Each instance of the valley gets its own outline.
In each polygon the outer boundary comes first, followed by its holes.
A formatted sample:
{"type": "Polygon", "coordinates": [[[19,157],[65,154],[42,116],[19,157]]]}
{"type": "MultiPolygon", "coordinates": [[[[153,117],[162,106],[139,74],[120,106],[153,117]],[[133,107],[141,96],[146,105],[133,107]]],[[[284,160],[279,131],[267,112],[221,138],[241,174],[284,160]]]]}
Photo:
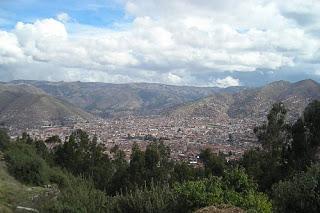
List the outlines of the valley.
{"type": "MultiPolygon", "coordinates": [[[[306,80],[294,83],[281,81],[272,83],[260,88],[232,88],[222,89],[212,88],[180,87],[164,85],[143,84],[135,85],[117,85],[98,83],[58,83],[33,81],[29,82],[13,82],[5,87],[32,88],[40,94],[53,102],[45,102],[50,108],[46,108],[47,113],[43,114],[35,113],[30,109],[25,118],[18,117],[19,113],[5,111],[0,119],[7,122],[9,115],[20,120],[12,122],[16,125],[2,125],[10,130],[12,137],[17,137],[26,131],[31,137],[44,140],[50,136],[57,135],[63,140],[76,129],[84,129],[91,137],[97,136],[99,142],[104,144],[109,151],[116,146],[125,152],[127,160],[131,154],[132,143],[136,143],[143,149],[155,140],[162,140],[171,150],[171,158],[175,160],[182,160],[197,165],[198,152],[208,147],[217,153],[224,153],[228,159],[237,159],[248,149],[259,146],[253,130],[264,122],[273,103],[282,101],[288,109],[288,122],[292,121],[298,117],[307,104],[313,100],[320,99],[320,84],[311,80],[306,80]],[[141,91],[137,92],[126,87],[139,87],[141,91]],[[34,123],[32,118],[37,115],[37,121],[45,121],[42,123],[34,123]],[[77,97],[68,95],[75,94],[74,90],[78,90],[77,97]],[[116,94],[120,94],[118,99],[111,98],[116,94]]],[[[43,102],[35,102],[27,107],[32,106],[39,111],[43,102]]],[[[6,97],[3,92],[1,97],[6,97]]]]}

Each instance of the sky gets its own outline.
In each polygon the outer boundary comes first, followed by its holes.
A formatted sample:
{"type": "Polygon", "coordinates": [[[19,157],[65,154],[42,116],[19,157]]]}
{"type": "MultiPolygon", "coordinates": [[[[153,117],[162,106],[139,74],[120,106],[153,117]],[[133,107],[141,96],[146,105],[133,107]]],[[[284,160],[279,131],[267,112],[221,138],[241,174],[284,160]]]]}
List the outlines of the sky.
{"type": "Polygon", "coordinates": [[[309,78],[320,82],[320,0],[150,0],[0,0],[0,81],[8,81],[20,79],[31,80],[107,82],[112,83],[145,82],[179,85],[228,87],[229,86],[258,86],[278,80],[296,81],[309,78]]]}

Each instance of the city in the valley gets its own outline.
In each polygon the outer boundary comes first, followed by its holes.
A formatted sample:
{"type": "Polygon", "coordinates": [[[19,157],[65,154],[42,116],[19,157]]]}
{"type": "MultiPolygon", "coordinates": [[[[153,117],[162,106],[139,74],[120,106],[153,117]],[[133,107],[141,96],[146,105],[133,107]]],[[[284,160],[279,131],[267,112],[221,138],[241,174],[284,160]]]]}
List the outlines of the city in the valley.
{"type": "Polygon", "coordinates": [[[43,140],[55,135],[58,135],[62,141],[66,141],[73,130],[80,129],[86,131],[91,137],[96,136],[99,142],[105,145],[107,153],[116,146],[125,152],[128,160],[131,153],[131,148],[133,143],[137,143],[141,149],[145,149],[148,144],[157,141],[161,141],[170,148],[172,160],[181,160],[196,165],[198,164],[198,155],[202,149],[210,148],[213,152],[225,154],[227,160],[237,159],[247,150],[258,145],[253,129],[258,125],[257,121],[250,119],[219,119],[219,120],[206,117],[198,117],[184,118],[169,116],[146,116],[142,117],[136,116],[129,116],[120,118],[106,119],[98,119],[94,121],[78,121],[72,124],[64,126],[48,125],[25,130],[9,128],[12,138],[17,137],[24,132],[28,133],[33,138],[43,140]]]}

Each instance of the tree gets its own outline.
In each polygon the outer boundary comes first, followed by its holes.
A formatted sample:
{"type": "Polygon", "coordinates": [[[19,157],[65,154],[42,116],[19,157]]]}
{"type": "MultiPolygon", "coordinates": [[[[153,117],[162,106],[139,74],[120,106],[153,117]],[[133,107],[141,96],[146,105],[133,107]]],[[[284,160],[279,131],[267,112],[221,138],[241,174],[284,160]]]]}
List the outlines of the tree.
{"type": "Polygon", "coordinates": [[[115,171],[113,174],[111,182],[109,185],[108,190],[110,194],[115,194],[123,189],[126,189],[128,184],[128,168],[129,166],[125,158],[125,154],[122,150],[115,148],[114,150],[113,148],[114,154],[113,166],[115,171]]]}
{"type": "Polygon", "coordinates": [[[168,147],[165,146],[162,142],[163,141],[157,141],[159,142],[154,142],[149,144],[146,149],[145,154],[146,181],[150,183],[152,181],[156,182],[161,182],[165,183],[169,182],[170,174],[172,172],[173,168],[172,164],[169,159],[170,155],[170,151],[168,147]]]}
{"type": "Polygon", "coordinates": [[[55,136],[52,136],[46,139],[45,142],[45,143],[50,144],[61,144],[61,140],[58,135],[53,135],[55,136]]]}
{"type": "Polygon", "coordinates": [[[104,190],[107,188],[114,171],[114,169],[108,155],[104,153],[104,149],[103,145],[98,143],[96,136],[90,141],[88,134],[81,130],[77,130],[71,134],[68,141],[61,145],[56,148],[55,156],[55,160],[58,165],[66,169],[77,176],[81,174],[87,177],[92,177],[95,184],[99,189],[104,190]]]}
{"type": "Polygon", "coordinates": [[[214,175],[218,176],[222,176],[225,168],[225,163],[226,163],[224,158],[221,154],[217,155],[213,153],[212,152],[210,149],[204,149],[206,150],[202,150],[199,156],[200,159],[204,165],[207,175],[211,174],[214,175]]]}
{"type": "Polygon", "coordinates": [[[8,135],[6,130],[4,129],[0,129],[0,150],[2,150],[9,144],[10,140],[10,139],[9,135],[8,135]]]}
{"type": "Polygon", "coordinates": [[[266,150],[274,153],[275,155],[282,151],[283,146],[288,146],[289,141],[290,137],[289,131],[290,127],[286,122],[286,117],[287,111],[283,103],[279,102],[281,103],[275,103],[269,113],[267,117],[268,120],[267,123],[259,127],[254,130],[257,136],[259,141],[262,145],[262,147],[266,150]]]}
{"type": "Polygon", "coordinates": [[[293,138],[290,153],[289,159],[291,164],[294,169],[299,170],[304,170],[314,162],[319,159],[318,152],[319,154],[320,138],[320,101],[314,101],[308,105],[304,111],[303,116],[299,119],[295,123],[292,128],[292,134],[293,138]]]}
{"type": "Polygon", "coordinates": [[[252,150],[245,152],[241,161],[240,160],[241,165],[245,167],[248,174],[252,177],[258,182],[260,190],[265,191],[270,191],[273,184],[277,182],[283,178],[288,175],[288,151],[290,150],[291,136],[291,126],[286,123],[286,113],[287,111],[282,103],[277,103],[273,105],[273,106],[268,115],[268,122],[259,127],[255,128],[255,132],[257,136],[258,140],[261,144],[263,149],[252,150]]]}
{"type": "Polygon", "coordinates": [[[8,169],[11,174],[19,180],[23,182],[28,184],[41,185],[48,183],[49,177],[49,168],[45,161],[37,154],[33,146],[25,143],[19,142],[12,143],[6,148],[5,153],[5,158],[8,164],[8,169]]]}
{"type": "Polygon", "coordinates": [[[305,123],[301,118],[296,121],[292,128],[292,132],[293,138],[292,145],[290,149],[290,154],[288,158],[292,168],[296,170],[303,170],[307,168],[307,166],[310,166],[312,157],[312,148],[308,137],[309,134],[307,129],[306,128],[305,123]]]}
{"type": "Polygon", "coordinates": [[[255,150],[250,150],[245,152],[241,159],[239,163],[245,168],[247,173],[257,182],[260,190],[266,192],[270,191],[273,184],[277,182],[283,178],[287,175],[287,169],[284,169],[281,159],[272,155],[272,153],[264,150],[257,149],[255,150]]]}
{"type": "Polygon", "coordinates": [[[273,199],[275,206],[276,212],[285,212],[300,213],[304,212],[313,213],[320,212],[320,165],[318,164],[310,167],[307,172],[299,173],[290,179],[286,181],[281,181],[273,187],[273,199]]]}
{"type": "Polygon", "coordinates": [[[143,185],[145,181],[146,170],[145,169],[145,156],[144,152],[141,151],[139,147],[135,142],[132,147],[132,152],[130,160],[129,168],[128,170],[130,179],[134,186],[135,185],[143,185]]]}
{"type": "Polygon", "coordinates": [[[310,137],[310,143],[312,147],[318,147],[320,144],[320,101],[314,101],[308,105],[305,110],[303,116],[304,121],[310,137]]]}
{"type": "Polygon", "coordinates": [[[189,165],[185,162],[178,162],[174,164],[174,169],[171,182],[180,182],[180,183],[188,180],[192,180],[196,178],[197,173],[197,169],[189,165]]]}

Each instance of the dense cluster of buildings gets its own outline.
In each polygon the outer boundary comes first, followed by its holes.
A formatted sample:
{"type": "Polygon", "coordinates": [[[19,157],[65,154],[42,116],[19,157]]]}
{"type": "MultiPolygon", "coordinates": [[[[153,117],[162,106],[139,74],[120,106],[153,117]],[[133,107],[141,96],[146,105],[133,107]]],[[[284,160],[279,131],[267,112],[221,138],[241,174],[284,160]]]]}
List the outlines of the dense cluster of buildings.
{"type": "MultiPolygon", "coordinates": [[[[43,140],[54,135],[58,135],[64,142],[74,129],[81,129],[87,132],[91,136],[97,136],[99,142],[103,143],[106,147],[109,150],[116,145],[126,153],[128,158],[131,153],[132,143],[136,143],[144,150],[148,144],[160,139],[170,148],[172,160],[183,160],[196,165],[199,153],[202,149],[209,148],[218,153],[225,153],[228,159],[237,158],[242,155],[245,150],[257,146],[256,138],[253,132],[253,128],[258,124],[254,121],[249,119],[231,119],[227,121],[221,121],[217,122],[215,119],[204,117],[184,118],[160,116],[144,117],[139,117],[133,116],[114,119],[100,119],[93,122],[78,122],[69,126],[43,126],[40,128],[26,130],[31,137],[43,140]]],[[[21,134],[21,131],[16,131],[11,134],[16,137],[21,134]]]]}

